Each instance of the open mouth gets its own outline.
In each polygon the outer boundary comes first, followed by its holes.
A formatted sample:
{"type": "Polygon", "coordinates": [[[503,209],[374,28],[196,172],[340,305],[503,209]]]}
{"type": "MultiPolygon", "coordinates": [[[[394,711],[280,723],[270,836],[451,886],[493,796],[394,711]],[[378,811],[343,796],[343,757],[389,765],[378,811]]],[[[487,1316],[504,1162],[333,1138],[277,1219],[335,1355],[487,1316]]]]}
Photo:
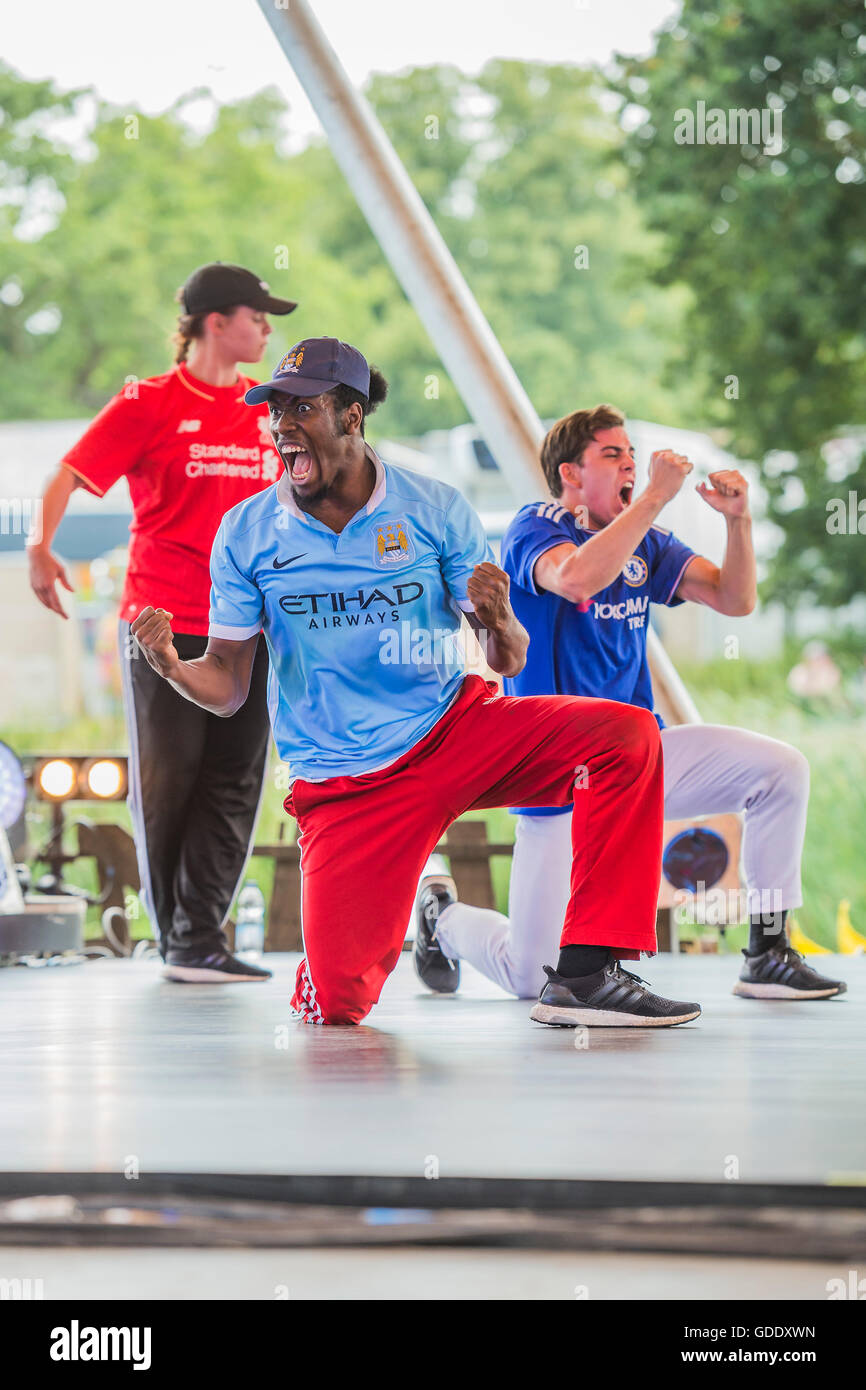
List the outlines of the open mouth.
{"type": "Polygon", "coordinates": [[[296,484],[301,484],[307,480],[312,469],[312,456],[302,445],[294,443],[288,443],[280,446],[280,453],[288,469],[291,480],[296,484]]]}
{"type": "Polygon", "coordinates": [[[634,482],[626,482],[619,490],[619,497],[624,507],[631,503],[634,486],[634,482]]]}

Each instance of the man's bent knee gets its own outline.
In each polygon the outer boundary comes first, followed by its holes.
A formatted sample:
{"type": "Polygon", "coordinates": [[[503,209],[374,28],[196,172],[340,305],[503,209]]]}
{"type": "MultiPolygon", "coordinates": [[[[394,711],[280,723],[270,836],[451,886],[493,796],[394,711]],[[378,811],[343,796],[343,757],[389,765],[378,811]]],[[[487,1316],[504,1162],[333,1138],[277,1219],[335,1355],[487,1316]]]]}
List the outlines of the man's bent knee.
{"type": "Polygon", "coordinates": [[[657,755],[661,746],[660,730],[657,720],[652,712],[641,707],[633,706],[626,706],[617,726],[617,737],[618,751],[627,758],[631,758],[642,766],[649,758],[657,755]]]}
{"type": "Polygon", "coordinates": [[[810,766],[808,760],[800,750],[788,743],[779,743],[776,755],[776,765],[780,776],[783,781],[791,790],[804,796],[808,796],[810,777],[810,766]]]}
{"type": "Polygon", "coordinates": [[[317,975],[315,984],[305,958],[298,967],[295,992],[291,1002],[295,1012],[305,1023],[327,1025],[355,1025],[362,1022],[377,1001],[386,975],[372,982],[361,976],[338,980],[323,980],[317,975]]]}

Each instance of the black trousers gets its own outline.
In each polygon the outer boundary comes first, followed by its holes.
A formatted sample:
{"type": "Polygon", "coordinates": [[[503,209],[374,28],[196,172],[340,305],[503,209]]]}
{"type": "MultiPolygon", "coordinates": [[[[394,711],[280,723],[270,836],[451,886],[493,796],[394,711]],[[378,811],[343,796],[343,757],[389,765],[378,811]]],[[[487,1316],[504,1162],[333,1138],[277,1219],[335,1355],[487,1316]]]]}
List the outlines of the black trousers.
{"type": "MultiPolygon", "coordinates": [[[[133,824],[144,903],[164,957],[169,949],[194,948],[204,953],[225,947],[224,925],[250,851],[265,776],[270,733],[266,699],[268,657],[265,641],[259,640],[247,702],[235,715],[223,719],[186,700],[152,670],[131,635],[127,623],[119,624],[124,697],[130,744],[128,804],[133,824]]],[[[173,641],[182,660],[203,656],[208,638],[175,633],[173,641]]]]}

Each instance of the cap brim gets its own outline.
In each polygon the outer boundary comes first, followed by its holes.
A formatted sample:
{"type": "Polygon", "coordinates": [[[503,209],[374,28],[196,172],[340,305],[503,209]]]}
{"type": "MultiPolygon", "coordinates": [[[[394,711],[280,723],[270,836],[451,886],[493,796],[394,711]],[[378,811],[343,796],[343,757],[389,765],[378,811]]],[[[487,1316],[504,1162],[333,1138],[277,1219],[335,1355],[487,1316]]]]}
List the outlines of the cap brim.
{"type": "Polygon", "coordinates": [[[268,296],[264,300],[260,307],[264,311],[276,315],[284,315],[290,313],[298,307],[297,303],[283,299],[268,296]]]}
{"type": "Polygon", "coordinates": [[[271,393],[277,392],[298,397],[312,397],[334,389],[339,383],[325,380],[305,378],[292,375],[260,384],[249,389],[245,394],[244,399],[247,404],[258,404],[267,400],[271,393]]]}

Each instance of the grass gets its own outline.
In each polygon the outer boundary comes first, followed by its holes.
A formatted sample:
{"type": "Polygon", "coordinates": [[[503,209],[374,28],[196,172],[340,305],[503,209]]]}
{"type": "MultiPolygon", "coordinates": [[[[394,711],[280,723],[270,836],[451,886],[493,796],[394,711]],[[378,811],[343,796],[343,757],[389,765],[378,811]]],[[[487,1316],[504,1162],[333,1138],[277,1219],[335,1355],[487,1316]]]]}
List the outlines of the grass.
{"type": "MultiPolygon", "coordinates": [[[[837,907],[842,898],[850,900],[853,925],[866,934],[866,874],[862,871],[863,833],[866,822],[866,716],[846,702],[831,708],[806,708],[790,696],[785,685],[786,662],[723,661],[679,668],[706,722],[740,725],[793,743],[808,757],[813,774],[804,866],[804,906],[796,914],[803,931],[822,945],[834,946],[837,907]]],[[[122,719],[81,719],[56,728],[10,727],[0,730],[0,737],[19,752],[125,750],[127,745],[122,719]]],[[[295,823],[283,810],[282,768],[274,761],[270,770],[257,833],[257,843],[275,842],[282,833],[287,841],[295,840],[295,823]]],[[[125,805],[79,803],[70,809],[69,819],[110,820],[130,828],[125,805]]],[[[472,818],[486,820],[490,840],[514,841],[514,818],[505,810],[473,813],[472,818]]],[[[492,868],[498,907],[505,911],[508,891],[509,860],[493,859],[492,868]]],[[[69,879],[92,892],[97,888],[93,863],[82,859],[68,868],[69,879]]],[[[30,842],[35,847],[47,837],[48,819],[37,804],[28,813],[30,842]]],[[[269,902],[274,872],[269,859],[255,858],[247,873],[257,878],[269,902]]],[[[737,950],[745,937],[744,927],[727,932],[723,949],[737,950]]],[[[148,935],[148,926],[143,914],[131,924],[134,936],[148,935]]],[[[99,910],[90,909],[87,928],[98,928],[99,910]]],[[[74,847],[74,833],[67,832],[67,846],[74,847]]]]}

